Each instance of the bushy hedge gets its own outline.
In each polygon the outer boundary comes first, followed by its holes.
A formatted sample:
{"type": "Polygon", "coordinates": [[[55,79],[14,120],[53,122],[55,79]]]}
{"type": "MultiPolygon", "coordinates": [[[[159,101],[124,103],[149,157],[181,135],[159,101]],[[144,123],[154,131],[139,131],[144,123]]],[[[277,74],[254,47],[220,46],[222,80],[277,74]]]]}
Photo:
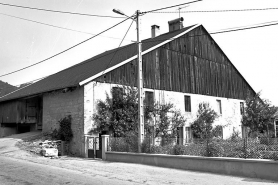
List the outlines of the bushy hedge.
{"type": "Polygon", "coordinates": [[[111,151],[126,152],[138,152],[138,141],[137,137],[117,137],[119,138],[114,138],[110,139],[110,143],[109,143],[111,151]]]}
{"type": "MultiPolygon", "coordinates": [[[[260,144],[260,140],[252,139],[245,140],[241,139],[229,140],[216,139],[208,141],[206,140],[200,141],[195,141],[186,145],[178,145],[172,142],[165,142],[167,144],[153,145],[150,139],[145,139],[141,147],[141,152],[144,153],[160,154],[179,155],[192,155],[196,156],[219,157],[247,158],[269,159],[278,160],[278,145],[266,145],[260,144]]],[[[115,139],[110,145],[112,151],[131,152],[138,152],[138,141],[136,137],[132,138],[128,137],[129,138],[119,138],[115,139]]],[[[160,143],[165,143],[164,141],[160,143]]]]}

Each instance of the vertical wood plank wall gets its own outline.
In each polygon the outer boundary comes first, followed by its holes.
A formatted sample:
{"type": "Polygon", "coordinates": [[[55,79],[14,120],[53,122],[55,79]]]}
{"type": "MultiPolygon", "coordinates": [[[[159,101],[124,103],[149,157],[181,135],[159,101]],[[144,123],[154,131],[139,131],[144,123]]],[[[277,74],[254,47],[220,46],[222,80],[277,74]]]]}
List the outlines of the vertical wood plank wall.
{"type": "MultiPolygon", "coordinates": [[[[200,26],[183,36],[166,44],[151,52],[144,55],[143,58],[143,65],[144,87],[147,88],[198,94],[238,99],[245,99],[248,91],[253,92],[252,88],[248,84],[221,50],[202,26],[200,26]]],[[[122,66],[96,79],[96,81],[103,82],[136,86],[137,80],[136,60],[133,61],[122,66]]]]}

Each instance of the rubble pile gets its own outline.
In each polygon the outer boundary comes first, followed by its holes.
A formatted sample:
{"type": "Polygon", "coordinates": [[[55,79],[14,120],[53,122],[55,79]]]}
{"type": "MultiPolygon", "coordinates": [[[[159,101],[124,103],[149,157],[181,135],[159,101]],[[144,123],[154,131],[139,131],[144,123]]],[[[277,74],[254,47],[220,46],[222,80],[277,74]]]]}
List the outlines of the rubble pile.
{"type": "Polygon", "coordinates": [[[39,145],[41,146],[41,154],[46,157],[57,158],[58,158],[58,149],[60,141],[56,141],[46,140],[45,141],[40,143],[39,145]]]}

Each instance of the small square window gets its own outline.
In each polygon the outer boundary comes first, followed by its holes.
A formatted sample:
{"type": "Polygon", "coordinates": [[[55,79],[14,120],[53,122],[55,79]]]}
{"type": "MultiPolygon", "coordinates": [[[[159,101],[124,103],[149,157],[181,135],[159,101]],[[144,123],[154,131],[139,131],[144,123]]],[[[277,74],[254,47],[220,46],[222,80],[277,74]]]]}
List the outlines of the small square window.
{"type": "Polygon", "coordinates": [[[185,112],[191,112],[191,97],[186,95],[185,94],[184,98],[185,112]]]}
{"type": "Polygon", "coordinates": [[[222,114],[222,109],[221,100],[216,100],[217,102],[217,112],[220,114],[222,114]]]}

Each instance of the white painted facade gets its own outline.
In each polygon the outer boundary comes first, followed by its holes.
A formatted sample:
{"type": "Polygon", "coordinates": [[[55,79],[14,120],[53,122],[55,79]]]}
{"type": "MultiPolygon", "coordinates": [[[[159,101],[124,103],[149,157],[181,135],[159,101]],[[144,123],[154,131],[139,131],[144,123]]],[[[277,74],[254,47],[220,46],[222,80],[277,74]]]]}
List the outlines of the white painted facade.
{"type": "MultiPolygon", "coordinates": [[[[154,99],[156,102],[165,103],[169,102],[174,104],[176,110],[180,110],[187,120],[184,126],[189,127],[190,125],[196,118],[199,103],[204,102],[209,103],[211,108],[218,112],[218,105],[217,100],[221,101],[222,114],[218,114],[220,115],[215,122],[214,125],[223,125],[223,138],[226,139],[230,137],[234,131],[239,132],[241,137],[241,121],[240,106],[240,102],[245,102],[242,100],[225,98],[221,97],[207,96],[205,95],[193,94],[177,92],[160,90],[149,89],[145,88],[145,91],[150,91],[154,92],[154,99]],[[191,100],[191,112],[185,112],[184,95],[190,96],[191,100]]],[[[96,104],[98,100],[105,100],[106,96],[106,92],[111,97],[111,88],[119,85],[114,84],[90,82],[84,86],[84,133],[87,134],[94,126],[92,116],[97,110],[96,104]]]]}

